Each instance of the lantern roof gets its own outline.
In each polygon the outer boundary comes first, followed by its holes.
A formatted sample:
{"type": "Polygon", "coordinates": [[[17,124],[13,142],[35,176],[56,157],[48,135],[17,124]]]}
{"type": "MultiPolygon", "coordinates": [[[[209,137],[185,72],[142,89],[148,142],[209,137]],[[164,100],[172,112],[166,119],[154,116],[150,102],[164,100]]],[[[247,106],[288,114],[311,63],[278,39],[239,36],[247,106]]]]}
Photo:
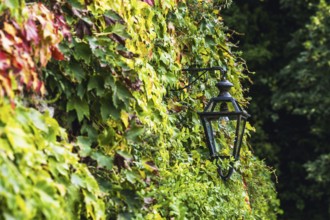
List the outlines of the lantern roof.
{"type": "Polygon", "coordinates": [[[220,115],[224,114],[229,115],[241,115],[245,117],[249,117],[250,116],[247,112],[243,110],[235,98],[233,98],[229,92],[230,88],[233,87],[233,84],[227,80],[225,76],[224,76],[221,81],[216,84],[216,85],[219,90],[219,95],[216,97],[211,98],[209,102],[205,107],[203,112],[198,112],[199,115],[203,115],[207,116],[208,115],[211,117],[216,115],[220,115]],[[217,106],[219,104],[221,105],[218,109],[217,106]],[[225,105],[221,103],[226,103],[225,105]]]}

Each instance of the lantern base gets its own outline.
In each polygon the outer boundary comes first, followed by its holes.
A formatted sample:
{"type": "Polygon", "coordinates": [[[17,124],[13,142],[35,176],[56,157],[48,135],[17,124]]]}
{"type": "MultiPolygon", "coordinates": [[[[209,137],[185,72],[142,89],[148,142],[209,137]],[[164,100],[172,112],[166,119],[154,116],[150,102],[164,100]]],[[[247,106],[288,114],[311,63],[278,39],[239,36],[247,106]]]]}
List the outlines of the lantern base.
{"type": "Polygon", "coordinates": [[[226,173],[227,174],[224,174],[221,167],[218,162],[220,158],[221,159],[226,158],[230,158],[230,156],[213,156],[211,159],[211,161],[216,160],[217,170],[218,173],[221,178],[221,179],[225,181],[229,179],[233,173],[234,169],[233,164],[234,166],[233,162],[230,162],[230,167],[226,173]]]}

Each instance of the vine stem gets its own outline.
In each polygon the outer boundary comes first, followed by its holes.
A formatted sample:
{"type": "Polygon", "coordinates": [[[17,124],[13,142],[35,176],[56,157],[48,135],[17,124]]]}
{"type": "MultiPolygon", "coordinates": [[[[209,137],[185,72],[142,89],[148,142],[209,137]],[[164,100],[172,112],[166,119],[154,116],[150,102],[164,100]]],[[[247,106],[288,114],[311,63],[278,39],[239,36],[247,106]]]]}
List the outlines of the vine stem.
{"type": "Polygon", "coordinates": [[[247,203],[249,211],[252,212],[252,209],[249,196],[247,184],[245,179],[243,175],[242,177],[244,189],[246,193],[245,202],[247,203]]]}

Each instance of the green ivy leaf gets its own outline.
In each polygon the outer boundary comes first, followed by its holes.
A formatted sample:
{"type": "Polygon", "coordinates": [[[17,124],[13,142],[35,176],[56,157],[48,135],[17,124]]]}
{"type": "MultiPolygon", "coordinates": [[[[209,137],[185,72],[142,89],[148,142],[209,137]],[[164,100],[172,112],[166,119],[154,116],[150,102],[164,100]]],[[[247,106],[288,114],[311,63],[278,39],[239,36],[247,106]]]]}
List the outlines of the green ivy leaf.
{"type": "Polygon", "coordinates": [[[105,98],[100,101],[101,104],[100,109],[101,116],[103,120],[106,120],[111,116],[116,120],[120,118],[120,111],[113,106],[112,100],[108,98],[105,98]]]}
{"type": "Polygon", "coordinates": [[[80,83],[85,77],[85,72],[81,65],[77,61],[71,60],[69,64],[69,69],[67,73],[69,73],[70,76],[75,80],[80,83]]]}
{"type": "Polygon", "coordinates": [[[29,111],[29,116],[30,118],[33,122],[34,126],[35,126],[39,129],[44,132],[48,132],[48,127],[45,123],[43,118],[40,116],[42,116],[39,112],[35,111],[31,111],[30,113],[29,111]]]}
{"type": "Polygon", "coordinates": [[[75,97],[73,97],[68,101],[66,109],[68,111],[75,110],[79,121],[82,121],[85,115],[88,119],[90,113],[88,104],[80,99],[75,97]]]}
{"type": "Polygon", "coordinates": [[[102,154],[98,152],[93,152],[91,157],[95,160],[97,161],[99,167],[103,167],[108,169],[111,170],[113,166],[113,158],[110,157],[102,154]]]}
{"type": "Polygon", "coordinates": [[[68,0],[68,4],[69,3],[75,8],[80,9],[84,9],[84,5],[80,2],[82,1],[76,0],[68,0]]]}
{"type": "Polygon", "coordinates": [[[120,84],[116,83],[114,88],[113,89],[113,103],[115,107],[118,107],[119,103],[119,100],[123,102],[126,106],[128,103],[129,98],[133,97],[132,96],[130,92],[125,87],[120,84]]]}
{"type": "Polygon", "coordinates": [[[93,76],[95,77],[91,77],[88,83],[88,87],[87,85],[88,91],[89,91],[93,89],[97,90],[96,91],[97,96],[103,97],[101,96],[103,96],[105,91],[104,86],[104,81],[101,77],[93,76]]]}
{"type": "Polygon", "coordinates": [[[9,8],[11,9],[15,9],[19,8],[19,0],[4,0],[4,4],[9,8]]]}
{"type": "Polygon", "coordinates": [[[86,85],[83,83],[81,83],[77,85],[77,93],[78,97],[82,100],[83,99],[86,92],[86,85]]]}
{"type": "Polygon", "coordinates": [[[135,143],[136,142],[139,140],[138,137],[143,134],[144,130],[142,127],[139,127],[135,125],[134,125],[125,133],[125,138],[126,136],[127,140],[129,140],[135,143]]]}
{"type": "Polygon", "coordinates": [[[110,127],[109,127],[101,133],[98,138],[98,141],[101,146],[105,145],[103,146],[111,145],[115,140],[116,133],[114,129],[110,127]]]}
{"type": "Polygon", "coordinates": [[[113,11],[108,10],[103,14],[109,17],[114,20],[118,20],[122,19],[120,16],[113,11]]]}
{"type": "Polygon", "coordinates": [[[88,44],[84,43],[76,43],[74,49],[74,56],[77,60],[81,60],[88,64],[90,63],[92,52],[88,44]]]}
{"type": "Polygon", "coordinates": [[[111,33],[116,34],[121,37],[126,38],[128,38],[131,37],[127,34],[126,30],[126,26],[121,24],[118,22],[113,25],[108,27],[104,30],[104,33],[111,33]]]}
{"type": "Polygon", "coordinates": [[[78,136],[80,137],[77,137],[77,143],[80,148],[79,154],[83,157],[89,156],[91,154],[92,150],[91,146],[92,144],[92,140],[90,138],[82,136],[78,136]]]}
{"type": "Polygon", "coordinates": [[[117,150],[117,154],[118,154],[124,158],[126,160],[132,160],[132,155],[131,155],[127,152],[119,150],[118,152],[117,150]]]}
{"type": "Polygon", "coordinates": [[[139,179],[139,176],[135,173],[130,171],[126,171],[125,174],[126,179],[130,182],[130,183],[135,184],[137,179],[139,179]]]}
{"type": "Polygon", "coordinates": [[[78,174],[74,173],[71,175],[71,182],[74,186],[79,187],[85,187],[86,183],[85,185],[85,182],[78,174]]]}

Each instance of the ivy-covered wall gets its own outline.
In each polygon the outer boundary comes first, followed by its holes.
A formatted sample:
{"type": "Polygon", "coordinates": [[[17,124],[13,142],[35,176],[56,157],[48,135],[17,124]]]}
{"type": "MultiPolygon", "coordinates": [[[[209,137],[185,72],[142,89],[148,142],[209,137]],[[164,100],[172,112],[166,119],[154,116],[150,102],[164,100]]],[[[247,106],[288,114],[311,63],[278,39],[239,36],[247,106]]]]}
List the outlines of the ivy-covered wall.
{"type": "MultiPolygon", "coordinates": [[[[71,213],[84,213],[94,219],[103,218],[104,213],[108,219],[193,219],[276,219],[279,204],[271,179],[272,171],[251,154],[244,140],[240,162],[235,163],[236,171],[227,183],[218,178],[215,164],[210,162],[197,112],[202,110],[210,97],[216,95],[215,86],[220,73],[216,72],[206,75],[191,87],[182,89],[194,76],[180,70],[189,66],[222,66],[228,68],[228,79],[235,84],[231,93],[243,106],[247,104],[240,81],[248,78],[243,74],[246,62],[230,50],[234,46],[227,39],[230,34],[223,24],[221,13],[228,6],[227,2],[215,1],[168,1],[112,0],[82,1],[77,0],[59,1],[48,1],[44,3],[52,12],[43,10],[44,14],[37,14],[35,18],[31,18],[32,13],[21,16],[26,7],[46,7],[40,4],[19,5],[16,0],[8,0],[0,8],[3,17],[17,32],[11,32],[3,25],[0,33],[10,41],[20,37],[32,47],[26,54],[33,54],[34,67],[33,79],[40,82],[37,87],[30,86],[30,80],[24,81],[3,41],[1,45],[1,60],[10,60],[8,66],[0,65],[2,97],[1,108],[7,109],[10,102],[14,113],[19,119],[20,110],[36,112],[33,108],[46,112],[44,117],[37,112],[40,122],[47,125],[47,120],[55,120],[67,130],[68,138],[61,141],[72,143],[73,148],[63,148],[73,152],[77,166],[87,167],[97,181],[102,193],[98,192],[98,186],[80,176],[78,180],[74,177],[63,185],[68,194],[73,186],[82,187],[80,191],[85,197],[85,207],[83,202],[69,208],[71,213]],[[85,187],[96,192],[92,200],[84,191],[85,187]],[[43,51],[48,52],[46,58],[54,57],[50,62],[46,61],[43,51]],[[93,209],[89,207],[88,198],[93,201],[93,209]],[[49,18],[48,24],[42,22],[44,17],[49,18]],[[29,24],[18,34],[19,27],[23,27],[29,24]],[[31,109],[21,107],[22,103],[31,109]],[[49,111],[55,119],[50,119],[49,111]],[[51,24],[54,29],[47,29],[51,24]]],[[[0,206],[1,213],[15,214],[15,210],[0,206]]],[[[70,161],[60,161],[67,165],[74,176],[76,170],[70,161]]],[[[53,189],[52,199],[57,200],[62,191],[53,189]]],[[[16,161],[15,155],[10,158],[10,151],[3,149],[5,157],[16,161]]],[[[53,173],[48,180],[55,184],[57,180],[53,173]]],[[[1,201],[11,202],[0,193],[1,201]]],[[[37,134],[25,128],[26,135],[37,134]]],[[[45,158],[57,157],[50,152],[45,158]]],[[[39,173],[29,170],[31,176],[39,173]]],[[[28,202],[28,197],[24,197],[23,202],[28,202]]],[[[253,128],[248,126],[248,134],[253,128]]],[[[15,150],[15,144],[10,144],[15,150]]],[[[1,177],[1,183],[6,181],[1,177]]],[[[42,211],[42,207],[35,209],[42,211]]],[[[59,205],[64,210],[68,209],[59,205]]]]}

